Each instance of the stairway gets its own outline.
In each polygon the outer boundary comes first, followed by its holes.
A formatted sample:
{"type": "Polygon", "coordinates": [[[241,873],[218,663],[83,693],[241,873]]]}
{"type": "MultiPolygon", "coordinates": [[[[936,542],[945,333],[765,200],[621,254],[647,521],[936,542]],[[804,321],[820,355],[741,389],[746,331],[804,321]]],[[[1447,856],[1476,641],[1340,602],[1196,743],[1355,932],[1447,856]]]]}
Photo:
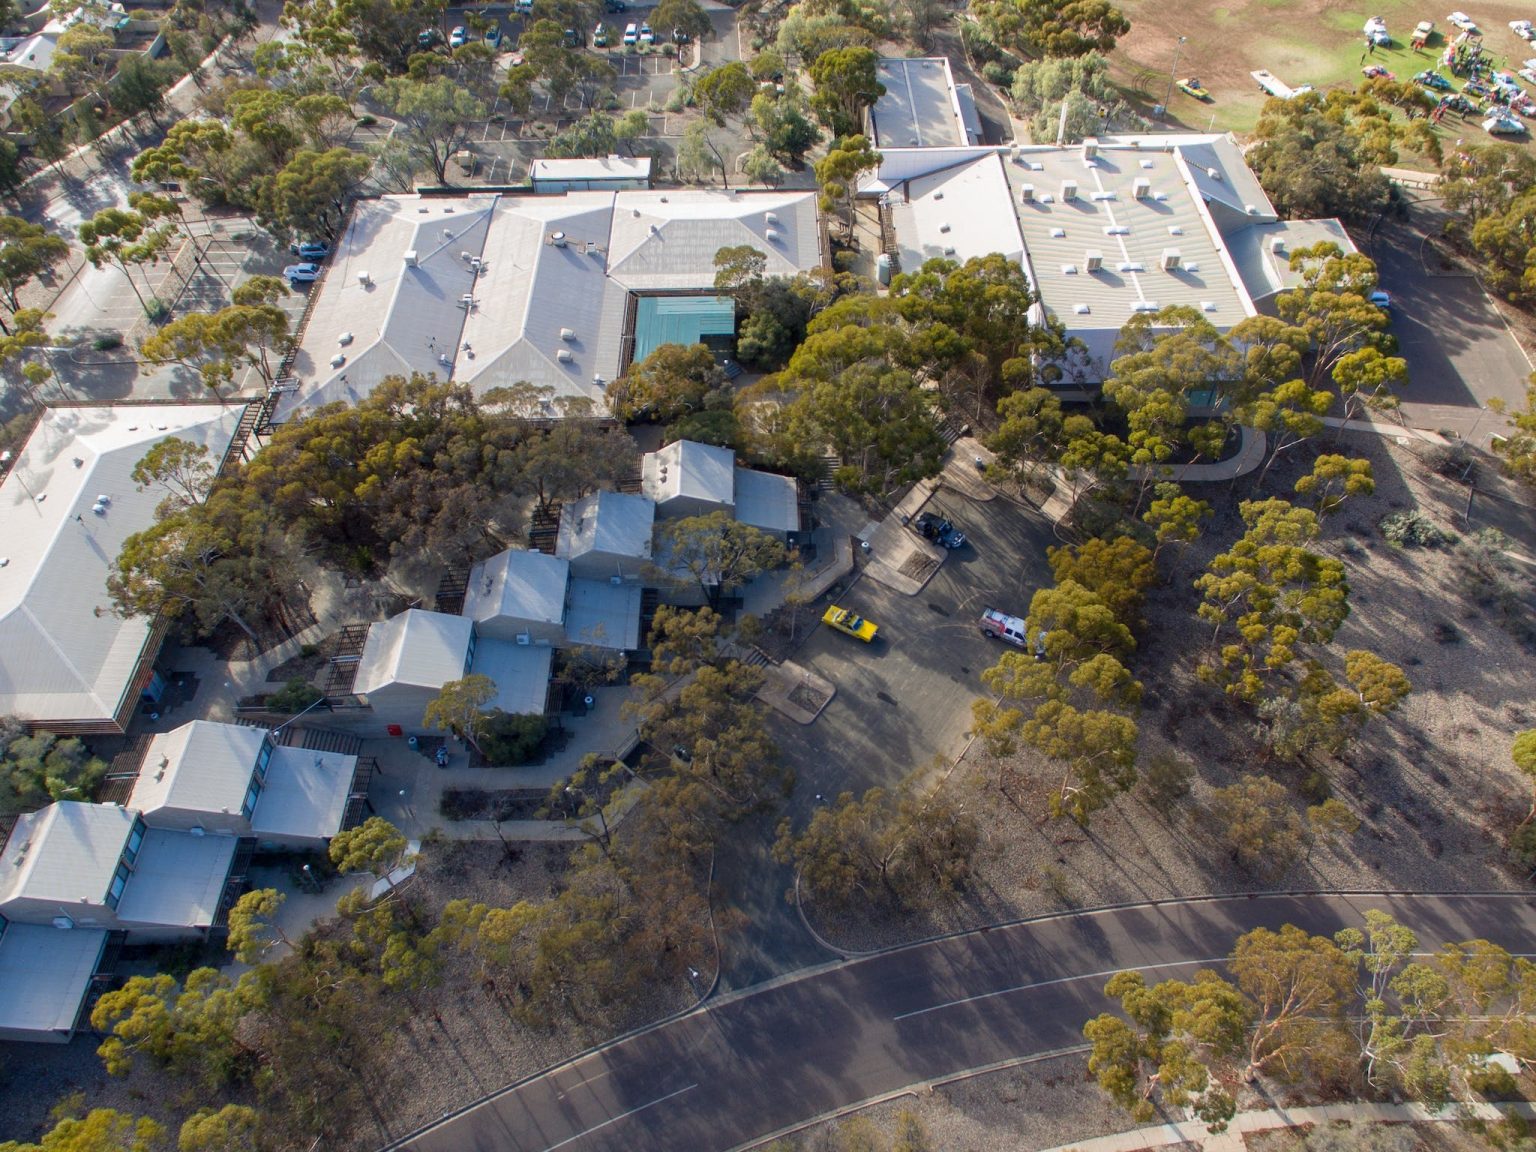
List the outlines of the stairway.
{"type": "Polygon", "coordinates": [[[469,569],[467,565],[456,565],[443,572],[435,597],[435,607],[437,612],[449,615],[460,615],[464,605],[469,569]]]}
{"type": "Polygon", "coordinates": [[[255,432],[265,404],[264,402],[247,404],[238,423],[228,447],[219,464],[216,475],[223,475],[227,467],[233,462],[243,461],[251,435],[255,432]]]}
{"type": "Polygon", "coordinates": [[[819,459],[815,486],[818,491],[830,491],[835,487],[834,478],[836,471],[843,466],[843,460],[839,454],[829,451],[824,453],[819,459]]]}
{"type": "Polygon", "coordinates": [[[546,508],[535,508],[528,537],[531,548],[552,556],[556,550],[561,507],[560,503],[552,503],[546,508]]]}
{"type": "Polygon", "coordinates": [[[314,751],[356,756],[361,752],[362,744],[361,738],[353,734],[330,729],[294,726],[284,732],[284,743],[293,746],[314,751]],[[297,733],[292,739],[288,739],[289,733],[297,733]]]}

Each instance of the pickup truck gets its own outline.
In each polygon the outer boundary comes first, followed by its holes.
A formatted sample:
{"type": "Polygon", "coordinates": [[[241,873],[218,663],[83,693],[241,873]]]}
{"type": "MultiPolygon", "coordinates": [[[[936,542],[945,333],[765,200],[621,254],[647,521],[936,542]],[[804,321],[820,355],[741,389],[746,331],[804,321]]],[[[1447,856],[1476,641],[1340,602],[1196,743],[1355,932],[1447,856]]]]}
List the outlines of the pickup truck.
{"type": "MultiPolygon", "coordinates": [[[[989,638],[1002,639],[1021,648],[1030,648],[1026,621],[1022,618],[1006,614],[990,608],[985,608],[978,622],[982,633],[989,638]]],[[[1034,651],[1036,659],[1043,659],[1045,655],[1044,632],[1042,629],[1035,638],[1034,651]]]]}

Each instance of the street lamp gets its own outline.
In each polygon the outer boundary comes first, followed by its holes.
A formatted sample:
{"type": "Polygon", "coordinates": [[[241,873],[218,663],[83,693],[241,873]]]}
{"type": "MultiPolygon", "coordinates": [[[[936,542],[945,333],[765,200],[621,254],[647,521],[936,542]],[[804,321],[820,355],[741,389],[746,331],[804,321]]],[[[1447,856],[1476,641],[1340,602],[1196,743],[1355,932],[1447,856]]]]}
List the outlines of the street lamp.
{"type": "Polygon", "coordinates": [[[1170,77],[1163,105],[1163,116],[1166,123],[1168,117],[1168,107],[1171,100],[1171,95],[1175,81],[1180,50],[1187,41],[1187,37],[1182,35],[1177,38],[1172,66],[1170,70],[1170,77]]]}

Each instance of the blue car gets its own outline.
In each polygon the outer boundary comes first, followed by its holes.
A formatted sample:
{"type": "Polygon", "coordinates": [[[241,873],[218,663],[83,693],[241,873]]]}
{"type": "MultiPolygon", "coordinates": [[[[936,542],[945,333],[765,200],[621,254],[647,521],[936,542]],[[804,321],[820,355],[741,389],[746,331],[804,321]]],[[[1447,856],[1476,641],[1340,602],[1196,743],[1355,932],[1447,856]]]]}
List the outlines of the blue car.
{"type": "Polygon", "coordinates": [[[1414,76],[1414,81],[1428,88],[1443,91],[1448,91],[1452,88],[1452,84],[1446,77],[1435,71],[1423,71],[1414,76]]]}
{"type": "Polygon", "coordinates": [[[306,262],[315,262],[323,259],[329,255],[331,250],[330,245],[325,242],[307,241],[309,242],[297,242],[290,245],[290,252],[306,262]]]}

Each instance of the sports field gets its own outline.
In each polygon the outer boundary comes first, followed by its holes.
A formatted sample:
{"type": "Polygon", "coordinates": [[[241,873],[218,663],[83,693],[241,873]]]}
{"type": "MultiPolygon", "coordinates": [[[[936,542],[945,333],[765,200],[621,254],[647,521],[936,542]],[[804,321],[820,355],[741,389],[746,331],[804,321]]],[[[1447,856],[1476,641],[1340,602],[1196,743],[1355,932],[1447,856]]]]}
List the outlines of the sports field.
{"type": "MultiPolygon", "coordinates": [[[[1499,66],[1518,71],[1524,59],[1536,57],[1536,47],[1521,40],[1507,26],[1512,19],[1536,19],[1536,0],[1520,3],[1455,0],[1427,0],[1368,0],[1370,7],[1328,0],[1149,0],[1121,0],[1133,28],[1114,53],[1118,79],[1134,91],[1144,106],[1163,103],[1178,50],[1177,78],[1198,77],[1214,97],[1206,104],[1174,89],[1168,106],[1171,117],[1185,129],[1250,131],[1266,98],[1249,74],[1264,68],[1292,87],[1309,84],[1316,88],[1360,82],[1362,64],[1379,63],[1403,79],[1436,64],[1450,37],[1458,33],[1444,20],[1458,2],[1483,33],[1485,49],[1499,66]],[[1385,19],[1393,44],[1367,56],[1362,26],[1371,15],[1385,19]],[[1414,51],[1407,46],[1414,26],[1422,19],[1434,20],[1436,33],[1426,50],[1414,51]]],[[[1477,125],[1454,123],[1448,117],[1444,127],[1448,145],[1464,132],[1485,138],[1477,125]]]]}

